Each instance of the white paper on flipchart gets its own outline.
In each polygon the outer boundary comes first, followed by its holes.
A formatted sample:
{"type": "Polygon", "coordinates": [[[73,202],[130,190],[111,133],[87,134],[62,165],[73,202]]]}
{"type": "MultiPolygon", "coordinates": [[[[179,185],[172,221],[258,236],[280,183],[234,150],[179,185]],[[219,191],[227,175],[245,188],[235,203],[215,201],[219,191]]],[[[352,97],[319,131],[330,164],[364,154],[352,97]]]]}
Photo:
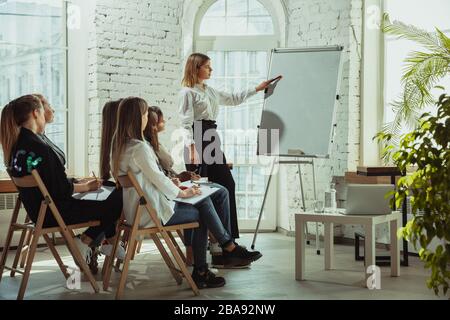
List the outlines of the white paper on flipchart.
{"type": "Polygon", "coordinates": [[[84,193],[79,193],[73,194],[72,198],[83,200],[90,200],[101,201],[106,200],[115,188],[116,187],[103,186],[102,187],[95,191],[88,192],[84,193]]]}
{"type": "MultiPolygon", "coordinates": [[[[205,199],[214,193],[219,190],[219,188],[210,186],[201,183],[200,188],[202,194],[189,198],[175,198],[174,201],[184,203],[190,204],[194,205],[205,199]]],[[[183,186],[188,187],[192,187],[193,183],[190,182],[190,181],[186,181],[180,184],[183,186]]]]}

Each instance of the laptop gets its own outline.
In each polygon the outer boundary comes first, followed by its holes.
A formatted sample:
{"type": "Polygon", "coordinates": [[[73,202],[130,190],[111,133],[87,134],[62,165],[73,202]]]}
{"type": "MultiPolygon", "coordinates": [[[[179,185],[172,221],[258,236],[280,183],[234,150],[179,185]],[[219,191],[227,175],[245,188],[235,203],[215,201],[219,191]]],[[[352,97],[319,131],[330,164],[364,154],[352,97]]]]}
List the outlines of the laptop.
{"type": "Polygon", "coordinates": [[[389,203],[391,197],[386,198],[386,194],[393,190],[394,190],[394,185],[388,184],[349,184],[347,191],[347,199],[346,210],[341,213],[348,215],[383,215],[390,214],[392,210],[389,203]]]}

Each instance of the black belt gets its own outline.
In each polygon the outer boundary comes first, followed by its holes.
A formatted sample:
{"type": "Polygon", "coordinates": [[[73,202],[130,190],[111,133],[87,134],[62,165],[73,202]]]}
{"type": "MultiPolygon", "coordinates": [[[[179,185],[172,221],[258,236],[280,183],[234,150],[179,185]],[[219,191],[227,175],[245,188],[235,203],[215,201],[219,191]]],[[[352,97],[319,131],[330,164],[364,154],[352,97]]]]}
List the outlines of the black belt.
{"type": "Polygon", "coordinates": [[[216,121],[212,120],[200,120],[201,122],[207,124],[211,125],[215,125],[216,123],[216,121]]]}
{"type": "MultiPolygon", "coordinates": [[[[201,121],[202,125],[202,130],[203,132],[211,128],[216,129],[217,127],[216,121],[212,120],[195,120],[197,121],[201,121]]],[[[192,128],[194,128],[195,127],[193,123],[192,128]]]]}

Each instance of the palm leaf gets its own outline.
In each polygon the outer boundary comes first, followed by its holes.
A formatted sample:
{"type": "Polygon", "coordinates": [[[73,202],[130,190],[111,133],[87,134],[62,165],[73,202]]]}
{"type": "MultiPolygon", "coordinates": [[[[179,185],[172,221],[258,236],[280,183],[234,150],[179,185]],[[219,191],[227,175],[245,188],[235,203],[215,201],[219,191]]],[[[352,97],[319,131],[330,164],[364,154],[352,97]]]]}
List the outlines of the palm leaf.
{"type": "Polygon", "coordinates": [[[413,51],[408,56],[405,61],[406,65],[404,68],[404,74],[402,78],[403,81],[414,78],[417,79],[424,79],[426,84],[430,81],[436,82],[443,77],[449,72],[450,58],[450,54],[448,57],[440,54],[428,53],[413,51]]]}
{"type": "MultiPolygon", "coordinates": [[[[431,92],[441,79],[450,73],[450,39],[437,28],[435,34],[398,21],[390,22],[388,14],[385,14],[383,18],[383,31],[388,34],[395,36],[399,39],[406,39],[422,45],[428,52],[413,51],[406,57],[404,66],[402,79],[403,93],[395,100],[390,104],[395,115],[393,121],[383,125],[381,132],[391,134],[391,141],[384,141],[392,146],[391,150],[398,146],[402,127],[406,126],[410,129],[414,129],[418,125],[421,112],[425,106],[436,104],[431,92]]],[[[387,158],[390,156],[385,154],[382,156],[387,158]]]]}
{"type": "Polygon", "coordinates": [[[442,51],[443,49],[440,39],[437,34],[431,33],[424,30],[418,28],[412,25],[408,25],[402,22],[398,21],[391,22],[387,13],[385,13],[383,20],[383,32],[395,36],[399,39],[407,39],[421,44],[427,48],[433,50],[442,51]]]}
{"type": "Polygon", "coordinates": [[[446,36],[443,32],[436,28],[436,32],[440,40],[442,46],[445,47],[450,53],[450,38],[446,36]]]}

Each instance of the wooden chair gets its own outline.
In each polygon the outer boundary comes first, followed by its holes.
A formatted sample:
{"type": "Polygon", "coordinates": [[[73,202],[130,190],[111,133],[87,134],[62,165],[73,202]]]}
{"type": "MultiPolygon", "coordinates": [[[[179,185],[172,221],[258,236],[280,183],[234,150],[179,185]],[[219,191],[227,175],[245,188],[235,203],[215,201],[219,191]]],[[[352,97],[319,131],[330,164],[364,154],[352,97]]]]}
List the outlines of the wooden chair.
{"type": "MultiPolygon", "coordinates": [[[[119,224],[113,249],[112,257],[115,256],[119,243],[120,235],[123,232],[128,235],[126,239],[126,256],[123,262],[122,272],[120,278],[116,293],[116,299],[120,299],[123,295],[127,277],[129,265],[136,251],[136,245],[138,241],[138,237],[147,235],[152,238],[169,269],[178,284],[182,284],[182,276],[186,279],[188,283],[195,295],[199,295],[199,291],[186,266],[184,256],[181,250],[178,246],[171,232],[180,232],[185,229],[197,228],[199,226],[198,222],[167,226],[163,226],[150,202],[131,171],[127,175],[121,176],[116,179],[122,188],[134,188],[139,197],[139,202],[137,206],[134,219],[131,223],[123,221],[119,224]],[[138,227],[143,210],[148,213],[155,225],[155,227],[144,228],[138,227]],[[174,263],[162,243],[160,237],[163,239],[173,257],[178,268],[176,268],[174,263]]],[[[103,279],[103,288],[106,292],[108,288],[113,264],[113,258],[106,257],[104,264],[105,273],[103,279]]]]}
{"type": "Polygon", "coordinates": [[[52,199],[37,170],[33,170],[30,175],[19,178],[11,177],[16,187],[27,188],[33,188],[38,187],[44,198],[41,204],[36,223],[32,223],[27,216],[24,223],[17,223],[20,208],[22,203],[19,196],[16,202],[7,235],[4,248],[0,262],[0,282],[4,269],[11,270],[11,277],[14,277],[16,272],[22,274],[23,276],[17,298],[19,300],[23,299],[27,285],[39,238],[43,237],[63,274],[67,280],[70,276],[68,272],[50,238],[48,234],[59,232],[65,240],[67,246],[75,261],[86,275],[95,292],[99,292],[99,288],[85,260],[82,256],[73,239],[74,235],[73,230],[101,225],[99,221],[92,221],[84,223],[70,225],[66,225],[52,199]],[[13,235],[17,231],[22,231],[15,257],[12,267],[7,267],[6,262],[13,235]],[[46,213],[48,208],[57,222],[58,226],[44,228],[43,225],[46,213]],[[24,262],[24,271],[17,268],[21,255],[24,262]],[[24,249],[24,243],[27,236],[31,241],[27,250],[24,249]]]}

